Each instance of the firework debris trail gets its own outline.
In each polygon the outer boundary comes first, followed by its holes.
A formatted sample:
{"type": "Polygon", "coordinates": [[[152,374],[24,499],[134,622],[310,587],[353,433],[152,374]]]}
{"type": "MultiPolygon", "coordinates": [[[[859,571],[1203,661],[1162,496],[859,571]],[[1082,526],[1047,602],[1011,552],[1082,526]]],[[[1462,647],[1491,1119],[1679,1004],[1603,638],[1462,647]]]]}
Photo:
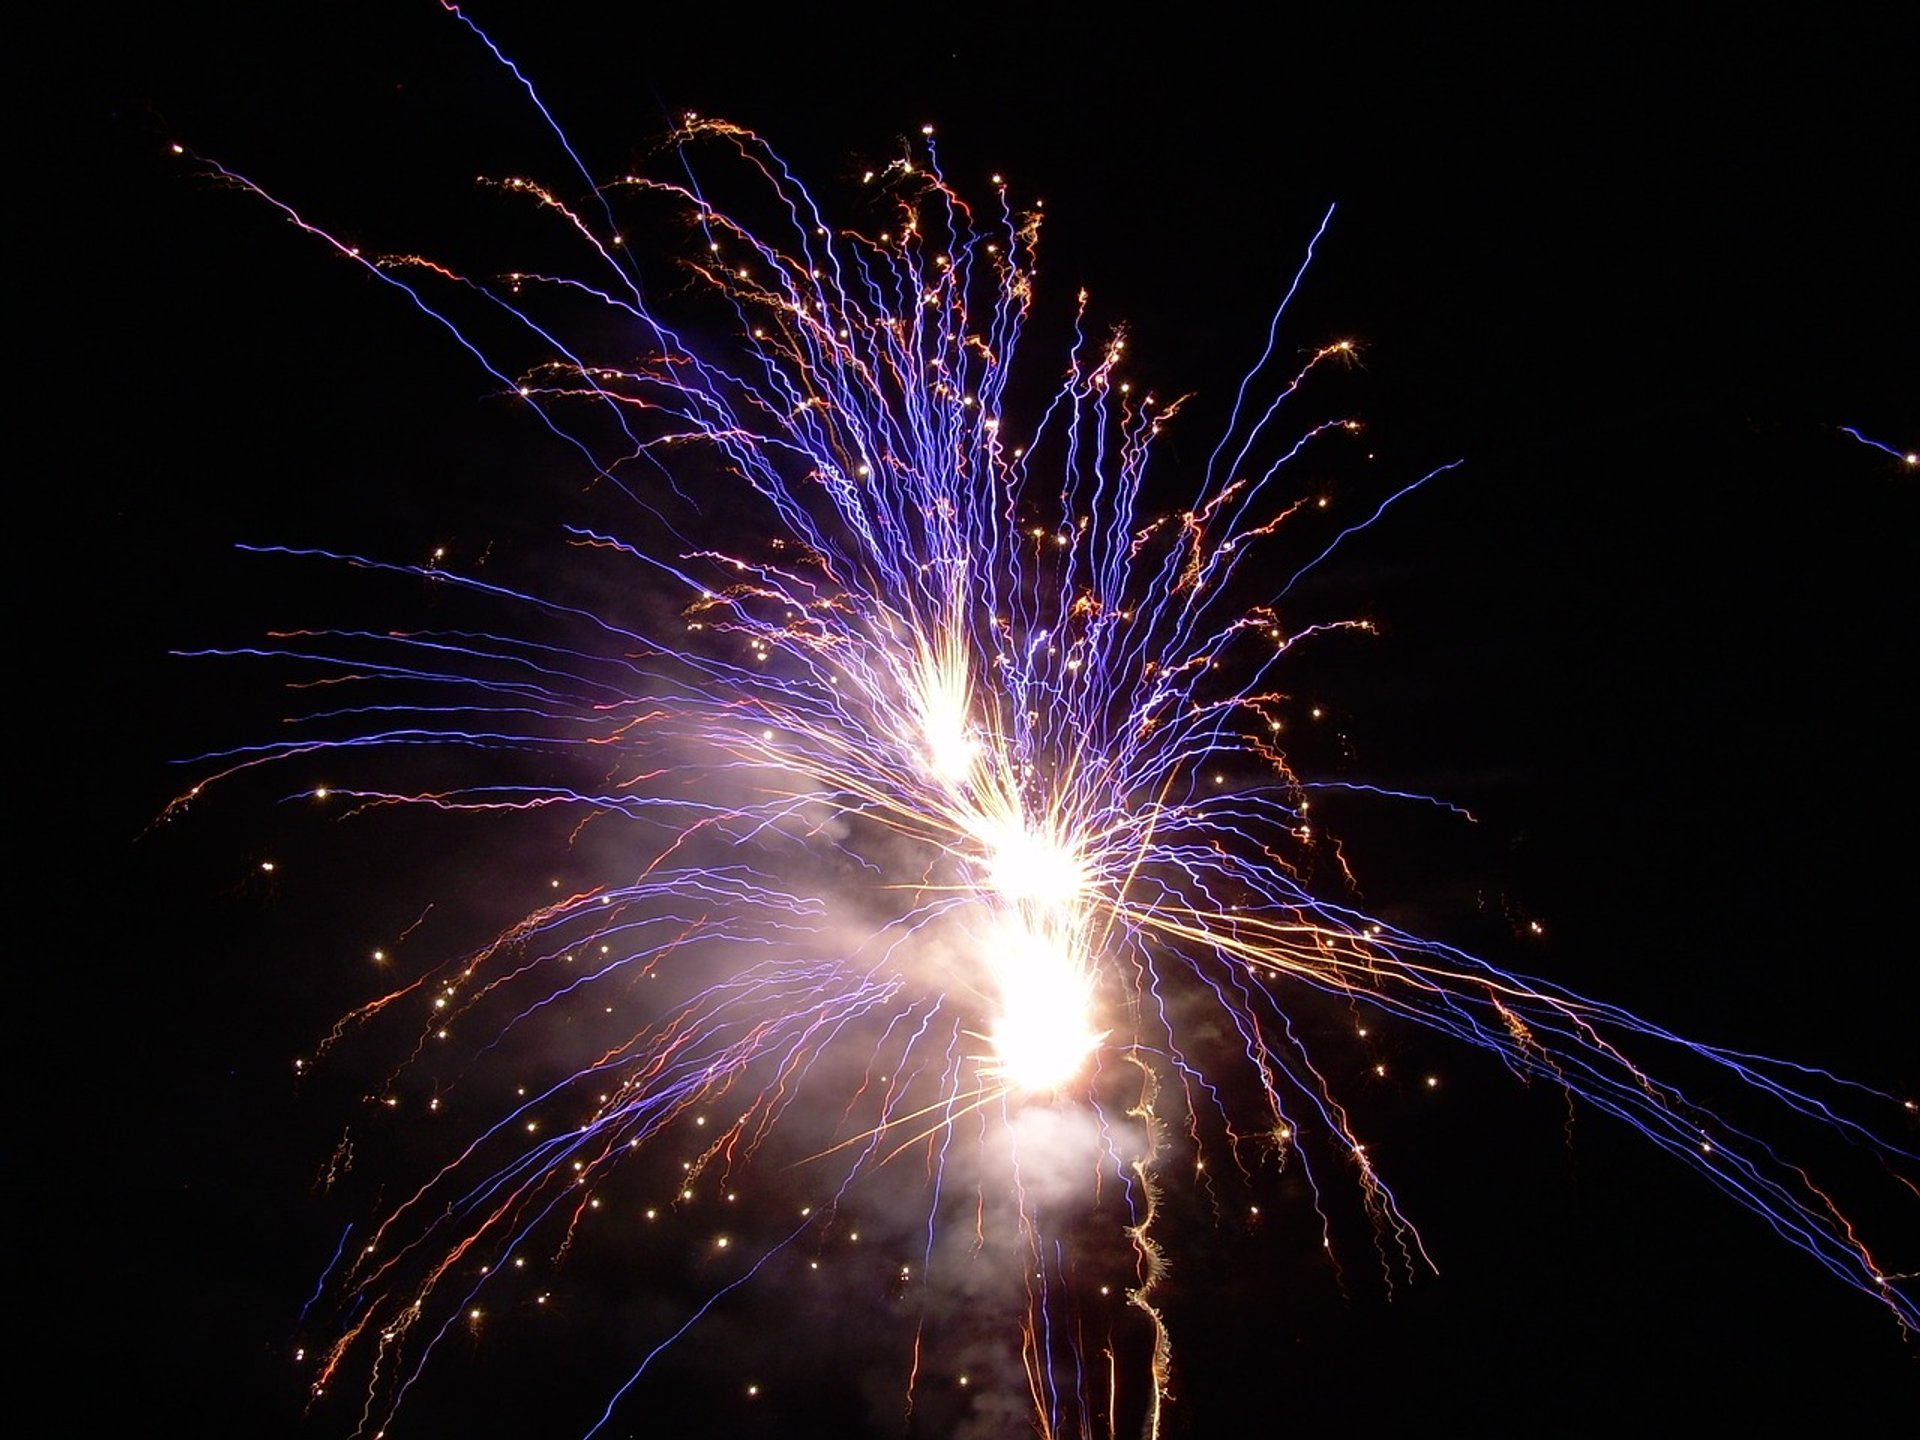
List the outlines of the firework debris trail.
{"type": "Polygon", "coordinates": [[[1916,1306],[1821,1187],[1758,1136],[1696,1106],[1653,1060],[1733,1080],[1874,1156],[1909,1194],[1912,1156],[1856,1120],[1904,1103],[1822,1071],[1708,1045],[1389,925],[1306,884],[1325,843],[1308,819],[1314,786],[1287,763],[1281,657],[1339,621],[1289,627],[1282,610],[1299,578],[1438,470],[1402,486],[1361,522],[1315,532],[1313,502],[1290,483],[1300,457],[1348,442],[1353,421],[1293,422],[1286,401],[1352,347],[1330,343],[1296,369],[1280,362],[1285,302],[1186,505],[1147,503],[1152,442],[1181,406],[1133,389],[1122,336],[1090,334],[1082,304],[1058,386],[1031,403],[1014,362],[1034,295],[1038,225],[999,182],[980,211],[942,178],[931,132],[868,178],[890,219],[868,233],[833,226],[768,145],[740,127],[689,117],[669,150],[681,172],[593,182],[569,145],[583,200],[522,177],[492,182],[549,214],[583,271],[466,275],[419,257],[362,255],[234,171],[191,157],[406,295],[631,504],[632,523],[572,528],[582,550],[641,570],[674,600],[670,622],[606,614],[452,570],[331,554],[518,614],[520,628],[284,633],[244,650],[326,681],[301,693],[361,697],[304,711],[285,739],[203,757],[203,788],[251,769],[441,749],[475,779],[429,792],[342,782],[306,792],[329,807],[577,812],[581,827],[623,823],[635,873],[552,901],[489,944],[362,1007],[326,1039],[384,1020],[418,1030],[408,1064],[458,1035],[476,1064],[557,1009],[617,1010],[623,1031],[545,1088],[522,1094],[337,1259],[340,1328],[316,1352],[315,1395],[359,1376],[364,1430],[383,1432],[439,1345],[524,1278],[528,1253],[565,1254],[627,1157],[696,1139],[669,1204],[723,1197],[776,1145],[818,1195],[722,1271],[609,1400],[603,1422],[665,1349],[727,1296],[816,1243],[860,1186],[887,1182],[919,1196],[923,1276],[942,1264],[941,1227],[1003,1228],[1026,1292],[1019,1350],[1033,1424],[1048,1436],[1109,1433],[1124,1407],[1156,1429],[1174,1342],[1156,1305],[1166,1263],[1153,1230],[1170,1145],[1224,1144],[1235,1166],[1343,1167],[1354,1179],[1392,1266],[1426,1267],[1422,1244],[1300,1040],[1286,1002],[1303,987],[1358,1001],[1467,1042],[1633,1126],[1909,1326],[1916,1306]],[[1108,1196],[1135,1269],[1137,1376],[1099,1375],[1078,1332],[1042,1147],[1022,1143],[1040,1112],[1084,1127],[1079,1187],[1108,1196]],[[660,315],[615,215],[665,205],[698,237],[687,269],[734,335],[696,345],[660,315]],[[585,303],[616,318],[643,358],[606,365],[565,340],[561,317],[585,303]],[[508,759],[563,756],[580,785],[525,779],[508,759]],[[542,357],[519,367],[471,336],[502,325],[542,357]],[[753,193],[751,224],[711,197],[713,173],[753,193]],[[1227,1054],[1182,1040],[1200,1032],[1233,1037],[1227,1054]]]}

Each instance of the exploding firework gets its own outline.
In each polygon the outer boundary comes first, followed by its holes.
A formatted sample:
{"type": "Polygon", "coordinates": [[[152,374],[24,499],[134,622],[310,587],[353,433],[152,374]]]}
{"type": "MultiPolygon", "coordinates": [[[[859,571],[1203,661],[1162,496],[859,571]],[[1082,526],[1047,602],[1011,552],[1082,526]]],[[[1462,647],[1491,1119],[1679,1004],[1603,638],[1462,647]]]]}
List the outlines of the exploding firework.
{"type": "Polygon", "coordinates": [[[1152,470],[1156,439],[1181,406],[1132,383],[1124,340],[1077,321],[1064,355],[1017,360],[1035,302],[1037,221],[1006,185],[971,199],[941,175],[930,134],[870,176],[873,223],[843,226],[754,134],[690,118],[669,151],[679,173],[494,183],[551,222],[555,263],[484,275],[412,255],[368,255],[283,212],[444,323],[513,398],[571,443],[616,518],[570,531],[592,586],[640,597],[623,609],[494,580],[480,567],[313,555],[429,585],[449,621],[403,632],[363,628],[280,634],[251,651],[293,669],[310,698],[284,740],[210,758],[188,800],[248,772],[320,767],[313,803],[358,814],[402,805],[531,821],[554,815],[619,878],[566,888],[484,945],[403,981],[345,1019],[302,1069],[374,1030],[408,1035],[382,1103],[481,1114],[465,1097],[507,1058],[536,1081],[473,1124],[461,1148],[342,1244],[309,1353],[316,1395],[350,1392],[368,1432],[383,1432],[425,1367],[494,1315],[544,1303],[543,1285],[611,1212],[650,1225],[731,1209],[739,1223],[702,1223],[692,1302],[659,1323],[601,1416],[643,1403],[649,1370],[730,1298],[859,1242],[857,1213],[883,1187],[920,1239],[897,1275],[914,1338],[907,1403],[932,1371],[972,1383],[935,1302],[991,1267],[1011,1296],[1006,1362],[1034,1428],[1063,1436],[1154,1426],[1178,1345],[1160,1315],[1162,1194],[1202,1170],[1289,1171],[1356,1194],[1391,1271],[1418,1274],[1426,1254],[1295,1021],[1316,996],[1430,1026],[1635,1127],[1908,1324],[1914,1304],[1794,1159],[1689,1099],[1692,1075],[1740,1085],[1898,1165],[1912,1160],[1846,1116],[1895,1101],[1818,1072],[1705,1045],[1389,924],[1360,909],[1312,809],[1318,783],[1289,762],[1289,652],[1358,621],[1297,619],[1296,584],[1427,473],[1390,487],[1357,520],[1326,523],[1301,471],[1338,464],[1352,421],[1296,418],[1351,347],[1339,339],[1288,365],[1276,331],[1185,497],[1152,470]],[[684,279],[664,285],[629,241],[675,220],[691,238],[684,279]],[[754,1178],[794,1175],[813,1197],[780,1214],[754,1200],[754,1178]],[[1083,1291],[1118,1273],[1121,1302],[1096,1323],[1083,1291]]]}

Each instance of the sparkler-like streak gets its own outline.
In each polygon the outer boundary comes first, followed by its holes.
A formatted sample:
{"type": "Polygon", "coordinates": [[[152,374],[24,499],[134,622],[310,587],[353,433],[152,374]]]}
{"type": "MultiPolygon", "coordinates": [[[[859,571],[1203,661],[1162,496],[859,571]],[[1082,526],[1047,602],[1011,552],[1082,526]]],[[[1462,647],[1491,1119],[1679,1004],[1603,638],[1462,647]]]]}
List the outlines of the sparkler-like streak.
{"type": "Polygon", "coordinates": [[[1909,468],[1920,467],[1920,453],[1910,450],[1903,450],[1867,435],[1852,426],[1842,425],[1838,429],[1858,443],[1880,451],[1900,461],[1909,468]]]}
{"type": "Polygon", "coordinates": [[[337,772],[423,747],[457,754],[468,780],[430,791],[337,781],[310,792],[328,806],[574,813],[583,829],[619,826],[629,874],[553,901],[487,945],[366,1005],[332,1034],[385,1021],[418,1029],[412,1061],[465,1042],[475,1067],[558,1015],[613,1016],[586,1058],[525,1092],[356,1241],[338,1276],[340,1328],[318,1354],[315,1395],[362,1386],[361,1429],[382,1435],[428,1363],[460,1325],[525,1289],[528,1259],[564,1255],[612,1199],[634,1212],[624,1162],[649,1154],[680,1159],[669,1194],[642,1165],[655,1207],[730,1200],[755,1168],[794,1167],[818,1198],[744,1242],[716,1235],[704,1300],[666,1326],[601,1416],[612,1418],[661,1353],[727,1296],[819,1246],[866,1187],[886,1182],[918,1194],[922,1250],[904,1285],[950,1262],[937,1237],[965,1209],[976,1247],[1010,1246],[1024,1290],[1019,1363],[1039,1434],[1109,1434],[1125,1411],[1156,1430],[1175,1342],[1159,1314],[1155,1210],[1170,1146],[1223,1146],[1235,1166],[1347,1167],[1395,1266],[1426,1266],[1422,1244],[1290,1021],[1289,998],[1311,990],[1359,1002],[1463,1040],[1637,1128],[1908,1326],[1920,1316],[1836,1204],[1790,1157],[1696,1105],[1658,1062],[1732,1079],[1875,1156],[1909,1192],[1912,1156],[1852,1116],[1901,1102],[1820,1071],[1686,1040],[1630,1014],[1399,929],[1312,889],[1311,788],[1282,752],[1281,657],[1319,630],[1285,614],[1296,582],[1379,514],[1286,551],[1314,517],[1289,465],[1357,428],[1346,419],[1297,423],[1287,403],[1347,342],[1280,369],[1279,318],[1186,505],[1149,504],[1152,442],[1180,407],[1132,388],[1123,341],[1076,327],[1058,386],[1034,396],[1015,361],[1034,296],[1036,224],[1001,184],[978,210],[942,177],[930,136],[877,175],[890,218],[870,234],[835,226],[757,135],[689,117],[674,146],[685,175],[583,182],[583,201],[523,178],[501,186],[547,212],[584,269],[476,277],[412,256],[363,256],[236,173],[212,167],[410,298],[632,503],[630,523],[571,529],[585,557],[635,568],[672,601],[669,621],[599,613],[443,567],[330,557],[431,583],[490,621],[408,633],[304,631],[252,648],[358,700],[310,708],[284,740],[210,757],[204,786],[256,768],[320,763],[337,772]],[[1042,1172],[1066,1150],[1131,1254],[1143,1334],[1096,1355],[1069,1320],[1076,1276],[1042,1172]],[[729,336],[696,342],[662,315],[615,219],[627,207],[679,214],[699,240],[689,271],[729,336]],[[640,357],[607,364],[565,338],[584,309],[612,319],[640,357]],[[1186,1037],[1223,1033],[1256,1105],[1215,1081],[1227,1057],[1186,1037]]]}

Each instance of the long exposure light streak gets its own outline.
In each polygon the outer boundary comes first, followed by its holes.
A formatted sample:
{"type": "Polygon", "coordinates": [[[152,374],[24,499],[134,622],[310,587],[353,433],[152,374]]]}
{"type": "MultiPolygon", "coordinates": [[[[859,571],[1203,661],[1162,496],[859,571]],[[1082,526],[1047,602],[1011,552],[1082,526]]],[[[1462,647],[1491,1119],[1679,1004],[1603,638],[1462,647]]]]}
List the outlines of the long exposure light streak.
{"type": "Polygon", "coordinates": [[[1910,450],[1905,451],[1869,436],[1851,426],[1840,425],[1840,431],[1859,443],[1880,451],[1897,459],[1910,468],[1920,466],[1920,454],[1910,450]]]}
{"type": "MultiPolygon", "coordinates": [[[[310,703],[281,738],[204,757],[180,808],[246,772],[326,771],[304,794],[335,811],[407,806],[515,817],[565,810],[583,835],[617,828],[626,874],[554,899],[482,947],[404,981],[344,1019],[303,1069],[362,1027],[405,1032],[393,1088],[459,1047],[450,1075],[483,1074],[563,1013],[597,1017],[580,1054],[505,1104],[343,1250],[311,1312],[316,1398],[354,1390],[360,1432],[384,1435],[448,1337],[528,1289],[527,1264],[560,1264],[603,1207],[727,1205],[755,1172],[799,1174],[813,1200],[710,1239],[697,1302],[664,1324],[601,1412],[603,1424],[644,1389],[650,1366],[723,1300],[814,1254],[871,1186],[908,1196],[923,1240],[905,1288],[983,1255],[1007,1269],[1018,1374],[1035,1431],[1057,1437],[1114,1433],[1124,1412],[1156,1431],[1179,1342],[1159,1313],[1164,1262],[1154,1222],[1164,1189],[1215,1149],[1241,1170],[1298,1165],[1316,1187],[1355,1186],[1390,1266],[1423,1269],[1426,1249],[1292,1020],[1295,999],[1319,992],[1440,1031],[1635,1128],[1908,1327],[1920,1320],[1907,1276],[1889,1273],[1821,1180],[1759,1133],[1693,1101],[1691,1076],[1734,1085],[1868,1154],[1910,1204],[1915,1154],[1884,1137],[1913,1104],[1819,1070],[1689,1040],[1632,1014],[1396,927],[1308,883],[1327,845],[1309,816],[1316,782],[1288,762],[1283,658],[1299,644],[1364,621],[1294,619],[1297,582],[1436,471],[1406,477],[1360,520],[1329,526],[1295,476],[1359,427],[1294,414],[1312,378],[1352,355],[1345,339],[1285,363],[1285,304],[1184,504],[1151,457],[1180,405],[1134,387],[1122,336],[1094,334],[1080,309],[1066,353],[1016,362],[1035,297],[1038,221],[998,179],[983,202],[944,178],[931,132],[870,178],[879,224],[839,225],[756,134],[688,116],[671,149],[677,174],[489,182],[544,214],[575,267],[475,276],[418,256],[362,254],[235,171],[190,156],[410,299],[624,500],[627,521],[569,527],[582,560],[631,569],[649,600],[629,612],[492,581],[451,566],[271,546],[269,553],[429,581],[462,619],[438,630],[305,630],[232,651],[289,667],[310,703]],[[1129,1262],[1136,1337],[1084,1338],[1065,1232],[1097,1210],[1129,1262]],[[676,322],[630,251],[667,216],[693,235],[676,322]],[[422,751],[454,759],[423,789],[392,780],[422,751]]],[[[907,1402],[941,1337],[922,1309],[907,1402]]]]}

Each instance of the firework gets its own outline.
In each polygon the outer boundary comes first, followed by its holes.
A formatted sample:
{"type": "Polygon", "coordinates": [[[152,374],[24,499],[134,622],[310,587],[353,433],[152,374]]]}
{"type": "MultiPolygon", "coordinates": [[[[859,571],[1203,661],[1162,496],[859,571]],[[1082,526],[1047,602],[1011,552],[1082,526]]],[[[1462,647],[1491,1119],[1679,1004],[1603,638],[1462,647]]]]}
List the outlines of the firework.
{"type": "MultiPolygon", "coordinates": [[[[1178,1341],[1159,1316],[1162,1188],[1204,1166],[1350,1177],[1392,1269],[1423,1269],[1424,1247],[1295,1029],[1296,996],[1316,992],[1434,1028],[1627,1122],[1908,1324],[1915,1306],[1795,1160],[1690,1100],[1672,1070],[1733,1082],[1897,1165],[1913,1160],[1847,1116],[1899,1102],[1816,1071],[1690,1042],[1627,1013],[1384,923],[1348,900],[1339,858],[1311,817],[1316,782],[1288,763],[1284,657],[1319,634],[1365,623],[1294,618],[1296,583],[1431,473],[1410,475],[1356,521],[1326,525],[1300,471],[1354,440],[1351,420],[1297,417],[1317,380],[1352,354],[1340,339],[1285,365],[1280,320],[1183,503],[1149,466],[1180,405],[1132,384],[1124,340],[1077,321],[1065,355],[1017,359],[1035,299],[1038,223],[1005,184],[972,201],[941,175],[931,134],[868,176],[877,198],[856,230],[829,215],[755,134],[689,117],[672,150],[679,174],[491,182],[551,221],[556,263],[482,276],[416,256],[361,254],[231,171],[219,170],[440,320],[511,396],[566,440],[625,511],[570,531],[584,568],[639,576],[632,610],[576,602],[444,564],[305,553],[430,584],[453,620],[429,630],[282,633],[250,652],[296,669],[312,698],[283,740],[207,758],[189,799],[252,770],[326,769],[316,806],[566,816],[576,839],[626,856],[620,878],[563,891],[487,944],[401,983],[341,1022],[303,1070],[362,1030],[398,1027],[413,1038],[382,1102],[438,1110],[504,1056],[532,1050],[545,1077],[485,1116],[453,1158],[346,1241],[326,1287],[334,1327],[311,1351],[316,1395],[356,1391],[364,1429],[382,1433],[434,1357],[497,1312],[541,1302],[540,1280],[616,1208],[625,1224],[738,1208],[748,1221],[705,1225],[696,1302],[663,1319],[602,1414],[638,1403],[651,1367],[729,1297],[859,1239],[850,1216],[877,1186],[905,1196],[922,1240],[899,1284],[927,1295],[983,1253],[1014,1292],[1012,1361],[1035,1428],[1064,1437],[1155,1424],[1178,1341]],[[1067,1234],[1102,1224],[1124,1263],[1131,1330],[1085,1339],[1067,1234]],[[629,236],[663,230],[670,216],[692,237],[678,322],[629,236]],[[813,1197],[780,1216],[755,1205],[754,1175],[798,1173],[813,1197]],[[408,784],[420,752],[455,757],[447,784],[408,784]],[[622,335],[612,361],[569,336],[622,335]]],[[[961,1373],[921,1304],[908,1402],[925,1366],[961,1373]]]]}

